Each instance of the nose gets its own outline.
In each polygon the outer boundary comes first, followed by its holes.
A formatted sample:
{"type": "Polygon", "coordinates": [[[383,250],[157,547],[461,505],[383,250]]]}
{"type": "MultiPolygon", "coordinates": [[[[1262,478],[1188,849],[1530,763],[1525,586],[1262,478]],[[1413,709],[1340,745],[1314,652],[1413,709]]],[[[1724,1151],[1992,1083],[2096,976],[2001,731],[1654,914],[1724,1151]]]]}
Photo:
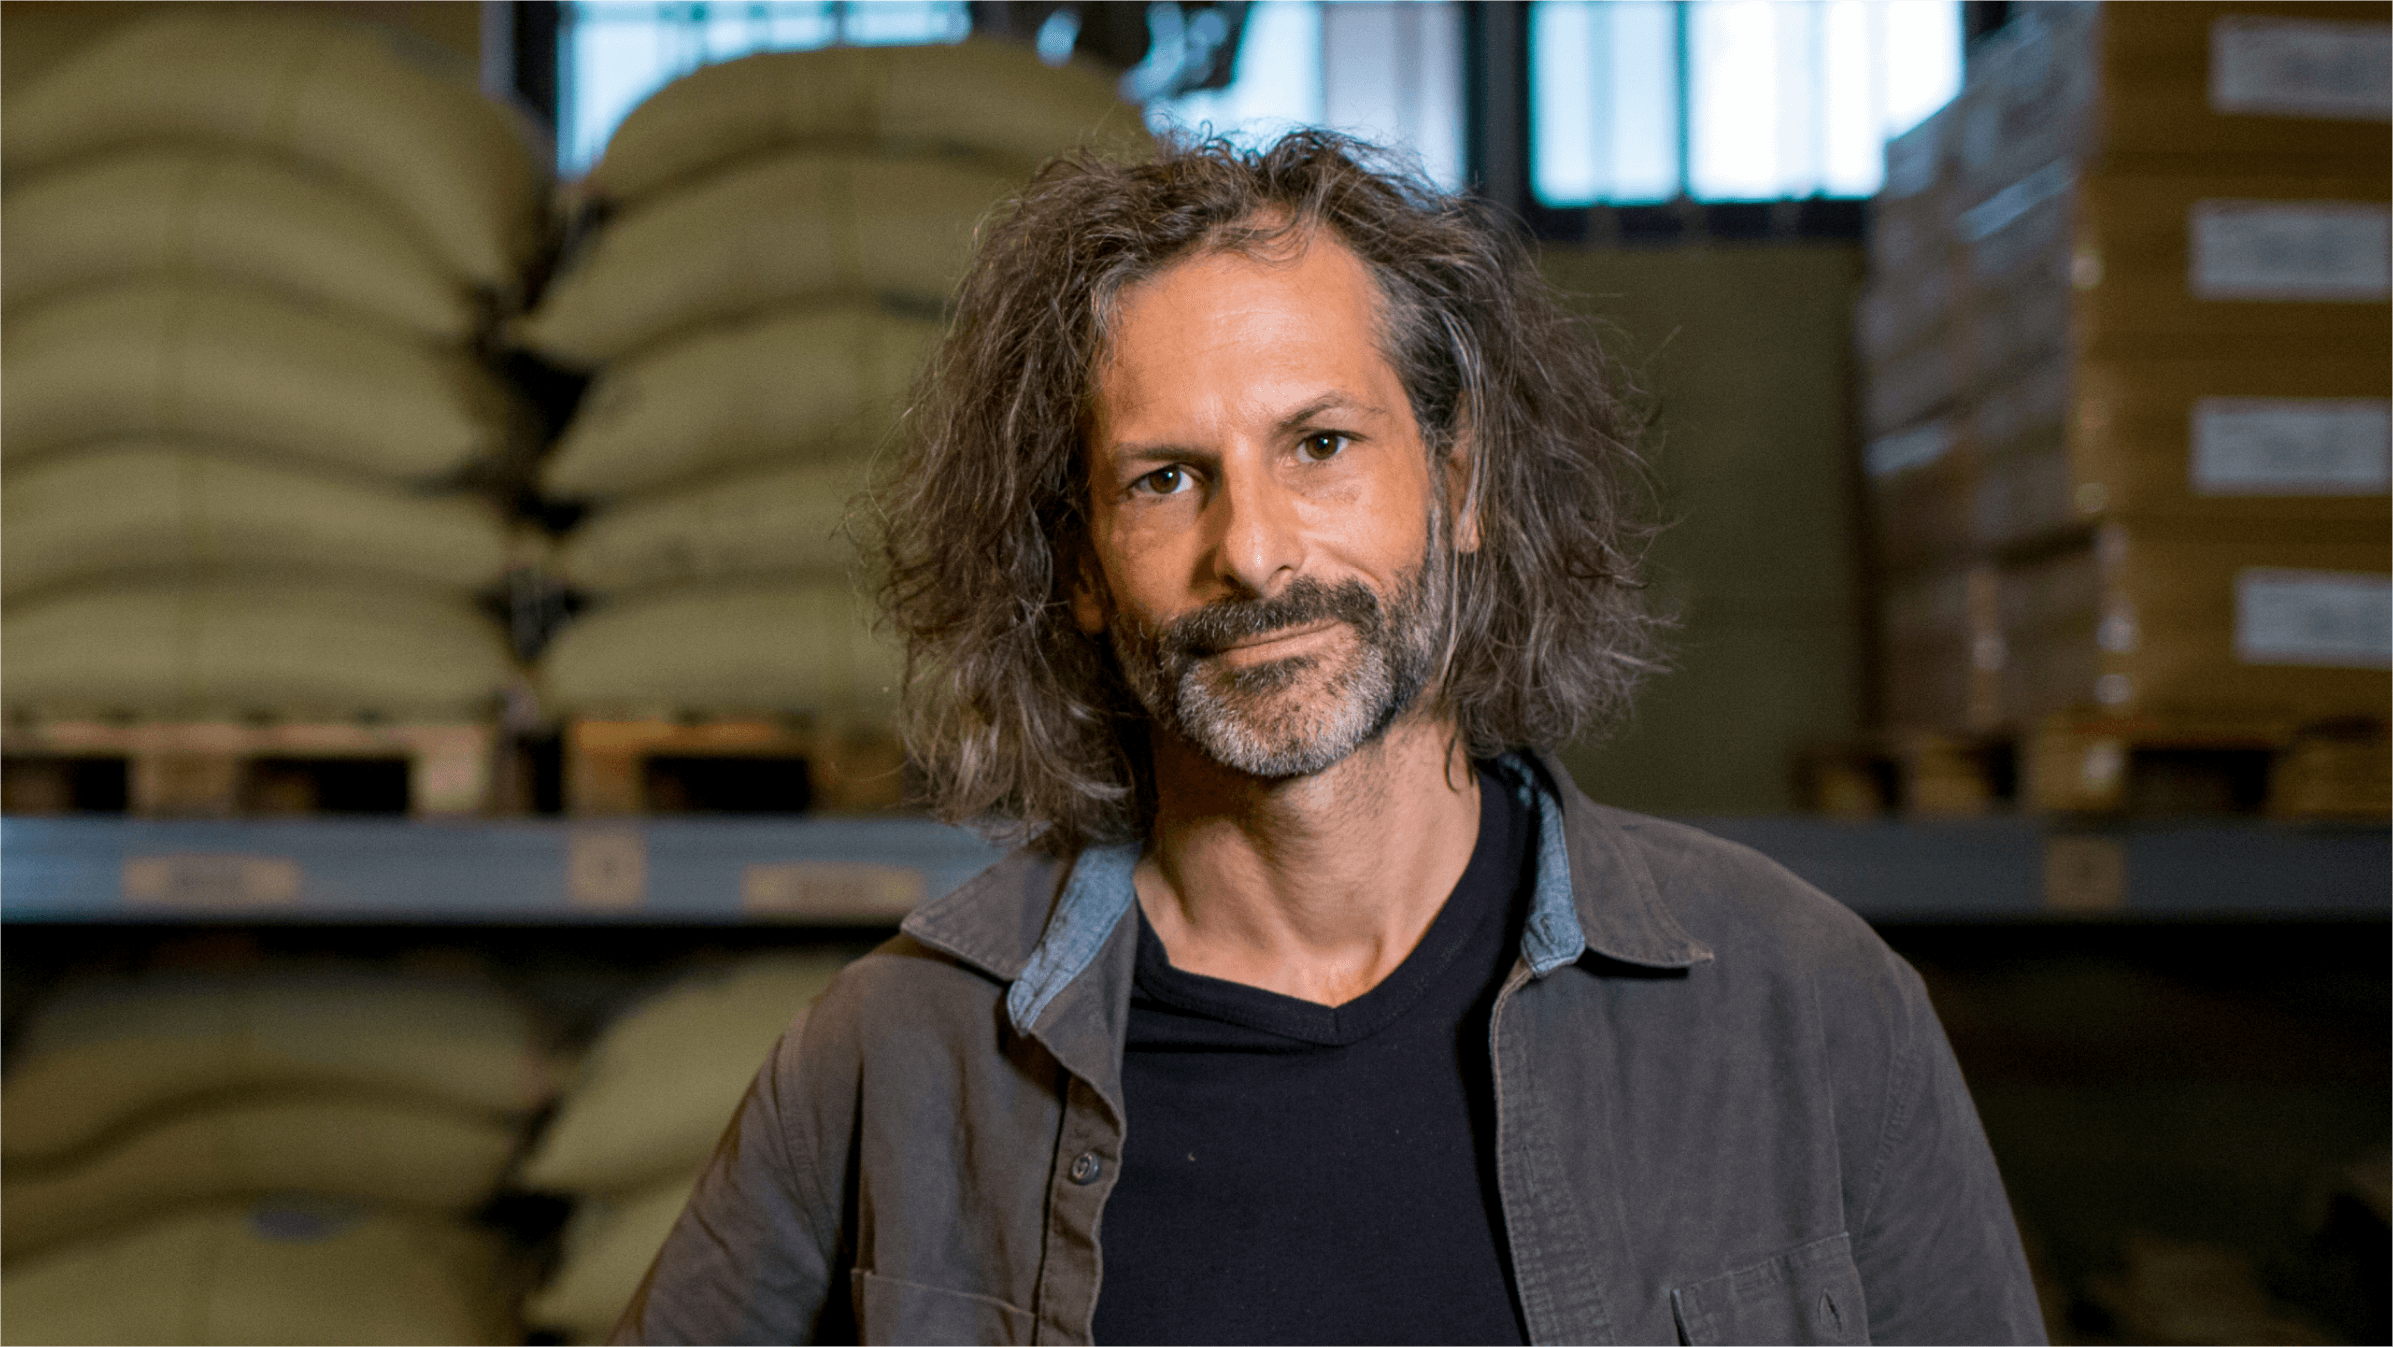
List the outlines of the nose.
{"type": "Polygon", "coordinates": [[[1264,467],[1234,459],[1224,465],[1220,489],[1213,502],[1220,534],[1213,553],[1217,577],[1233,588],[1263,598],[1275,596],[1301,569],[1304,561],[1304,536],[1294,494],[1264,467]]]}

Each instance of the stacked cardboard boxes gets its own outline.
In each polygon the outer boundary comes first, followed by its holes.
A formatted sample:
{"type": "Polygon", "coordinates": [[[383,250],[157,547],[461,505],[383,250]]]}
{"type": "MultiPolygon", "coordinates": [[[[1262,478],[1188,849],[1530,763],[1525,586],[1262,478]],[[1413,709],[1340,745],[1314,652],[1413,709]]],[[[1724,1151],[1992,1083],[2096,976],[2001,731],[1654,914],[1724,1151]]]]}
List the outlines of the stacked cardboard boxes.
{"type": "Polygon", "coordinates": [[[1963,95],[1889,148],[1886,193],[1874,204],[1873,275],[1859,312],[1892,725],[1926,731],[2030,730],[2059,716],[2281,725],[2385,714],[2388,700],[2388,333],[2388,6],[2226,3],[2034,6],[1975,52],[1963,95]]]}

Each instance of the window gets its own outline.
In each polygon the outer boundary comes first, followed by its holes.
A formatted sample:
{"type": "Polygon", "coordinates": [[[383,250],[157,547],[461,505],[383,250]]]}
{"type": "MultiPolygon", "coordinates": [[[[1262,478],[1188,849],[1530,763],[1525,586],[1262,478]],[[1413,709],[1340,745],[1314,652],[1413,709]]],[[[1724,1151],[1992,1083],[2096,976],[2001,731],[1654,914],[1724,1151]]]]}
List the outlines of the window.
{"type": "Polygon", "coordinates": [[[1959,4],[1933,0],[1543,0],[1530,8],[1531,190],[1548,207],[1651,203],[1683,197],[1708,201],[1762,201],[1815,196],[1856,197],[1875,193],[1882,172],[1882,144],[1948,101],[1961,86],[1962,22],[1959,4]]]}
{"type": "Polygon", "coordinates": [[[1257,143],[1296,125],[1322,125],[1415,153],[1432,180],[1449,188],[1461,186],[1464,175],[1462,6],[1443,2],[1386,3],[1261,0],[1247,9],[1233,79],[1227,87],[1149,101],[1146,109],[1154,126],[1208,127],[1247,143],[1257,143]]]}
{"type": "Polygon", "coordinates": [[[558,151],[560,172],[578,174],[595,162],[622,117],[657,88],[701,66],[760,51],[863,45],[945,43],[963,40],[970,28],[968,6],[960,0],[858,0],[848,3],[754,0],[744,3],[658,3],[651,0],[581,0],[563,7],[563,31],[559,32],[558,151]]]}

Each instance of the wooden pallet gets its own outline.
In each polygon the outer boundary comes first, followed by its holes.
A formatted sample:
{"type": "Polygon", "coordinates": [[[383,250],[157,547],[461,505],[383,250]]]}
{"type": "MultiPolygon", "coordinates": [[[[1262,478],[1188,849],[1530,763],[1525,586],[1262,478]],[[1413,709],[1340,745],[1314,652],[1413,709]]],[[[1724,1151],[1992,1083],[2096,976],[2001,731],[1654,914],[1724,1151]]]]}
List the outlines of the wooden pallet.
{"type": "Polygon", "coordinates": [[[2086,712],[2049,716],[2020,739],[2020,792],[2023,807],[2044,812],[2213,812],[2251,809],[2281,818],[2377,818],[2393,812],[2393,749],[2382,721],[2300,724],[2277,719],[2125,717],[2086,712]]]}
{"type": "Polygon", "coordinates": [[[2010,800],[2010,746],[2001,736],[1892,732],[1864,742],[1824,746],[1805,751],[1798,759],[1798,799],[1804,809],[1837,817],[1864,818],[1892,813],[1931,818],[1985,817],[2008,807],[2010,800]]]}
{"type": "Polygon", "coordinates": [[[563,731],[565,812],[587,817],[718,810],[808,810],[872,812],[898,809],[905,796],[903,749],[886,729],[832,729],[793,719],[583,719],[570,720],[563,731]],[[704,777],[725,771],[737,774],[719,780],[710,799],[704,777]]]}
{"type": "Polygon", "coordinates": [[[491,804],[496,727],[486,723],[431,723],[167,721],[138,722],[59,721],[12,723],[0,729],[0,753],[5,753],[11,812],[56,813],[75,810],[75,781],[93,766],[121,762],[123,807],[135,815],[219,817],[317,812],[320,804],[309,768],[317,764],[348,765],[364,760],[397,760],[404,764],[406,813],[427,818],[483,813],[491,804]]]}
{"type": "Polygon", "coordinates": [[[1926,818],[1980,817],[2015,809],[2028,813],[2260,814],[2289,819],[2371,819],[2393,815],[2393,754],[2382,722],[2297,723],[2286,719],[2219,717],[2125,717],[2083,711],[2050,716],[2023,730],[1997,733],[1893,732],[1868,741],[1809,750],[1798,762],[1802,802],[1813,811],[1854,818],[1893,813],[1926,818]]]}

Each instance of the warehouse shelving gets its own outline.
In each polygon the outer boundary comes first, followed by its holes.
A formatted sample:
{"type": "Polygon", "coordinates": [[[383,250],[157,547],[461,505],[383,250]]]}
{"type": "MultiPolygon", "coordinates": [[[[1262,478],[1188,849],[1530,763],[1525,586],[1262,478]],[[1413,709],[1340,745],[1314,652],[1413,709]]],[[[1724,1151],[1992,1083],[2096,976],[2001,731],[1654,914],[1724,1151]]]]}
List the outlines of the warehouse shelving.
{"type": "MultiPolygon", "coordinates": [[[[0,919],[12,924],[76,922],[325,922],[716,924],[776,922],[807,926],[889,927],[915,902],[951,891],[1001,853],[969,832],[916,818],[631,818],[619,821],[145,820],[116,817],[15,817],[0,822],[0,919]]],[[[1698,825],[1769,855],[1873,921],[2269,918],[2376,919],[2393,914],[2393,850],[2384,827],[2293,825],[2256,820],[2069,822],[2012,817],[1857,822],[1784,815],[1697,820],[1698,825]]]]}

